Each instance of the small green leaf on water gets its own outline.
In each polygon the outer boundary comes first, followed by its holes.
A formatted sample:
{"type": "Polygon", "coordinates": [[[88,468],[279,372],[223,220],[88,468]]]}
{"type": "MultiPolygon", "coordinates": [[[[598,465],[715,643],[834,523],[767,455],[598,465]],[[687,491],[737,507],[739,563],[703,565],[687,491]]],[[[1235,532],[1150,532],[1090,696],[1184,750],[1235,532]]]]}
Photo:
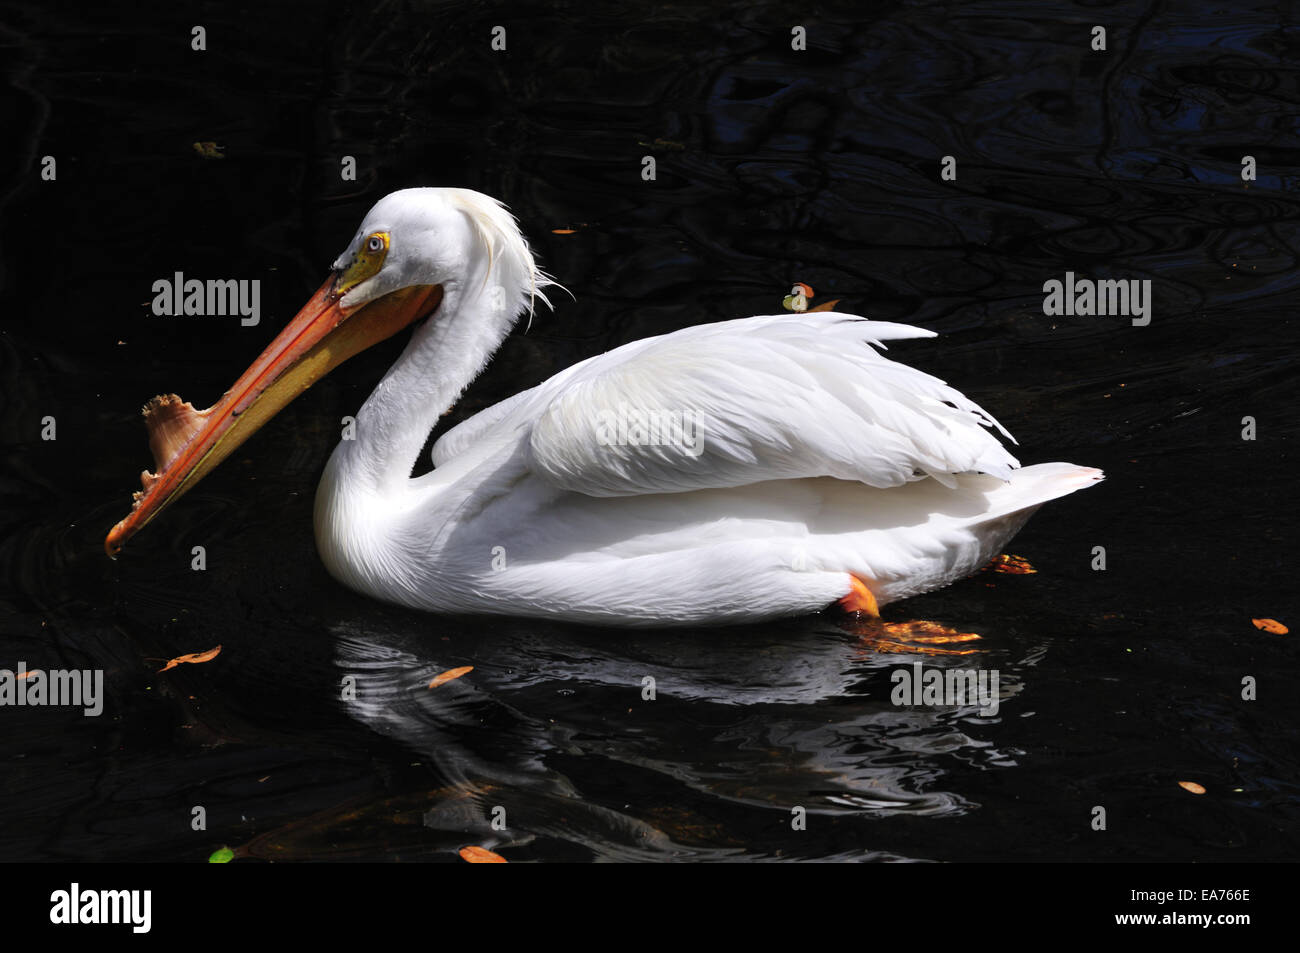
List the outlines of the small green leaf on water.
{"type": "Polygon", "coordinates": [[[234,851],[227,847],[222,847],[213,853],[208,860],[209,863],[227,863],[234,858],[234,851]]]}

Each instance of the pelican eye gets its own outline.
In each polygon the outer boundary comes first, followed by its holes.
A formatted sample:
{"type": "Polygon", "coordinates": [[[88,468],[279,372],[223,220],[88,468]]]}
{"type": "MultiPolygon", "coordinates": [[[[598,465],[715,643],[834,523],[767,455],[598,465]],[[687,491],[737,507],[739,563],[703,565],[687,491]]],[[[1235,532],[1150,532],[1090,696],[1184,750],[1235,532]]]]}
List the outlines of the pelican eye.
{"type": "Polygon", "coordinates": [[[337,288],[339,295],[345,294],[353,288],[377,274],[381,269],[389,249],[390,235],[384,230],[369,235],[353,255],[351,261],[340,276],[337,288]]]}

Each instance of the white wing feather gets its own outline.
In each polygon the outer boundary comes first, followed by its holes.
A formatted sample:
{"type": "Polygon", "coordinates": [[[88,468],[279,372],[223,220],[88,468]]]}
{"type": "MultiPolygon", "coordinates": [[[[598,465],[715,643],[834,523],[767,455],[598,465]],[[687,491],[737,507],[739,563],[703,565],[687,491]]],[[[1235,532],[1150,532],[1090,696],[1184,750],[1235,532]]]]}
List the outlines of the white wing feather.
{"type": "Polygon", "coordinates": [[[528,426],[529,469],[558,487],[600,498],[739,486],[770,480],[828,476],[887,489],[930,476],[951,487],[954,473],[983,472],[1007,480],[1018,463],[986,428],[1011,436],[984,410],[944,382],[911,367],[888,360],[876,350],[884,341],[935,336],[930,330],[831,313],[746,318],[689,328],[669,335],[638,341],[579,364],[536,388],[470,419],[442,438],[434,454],[444,458],[498,426],[528,426]],[[622,426],[637,422],[688,423],[681,431],[665,425],[657,435],[622,426]]]}

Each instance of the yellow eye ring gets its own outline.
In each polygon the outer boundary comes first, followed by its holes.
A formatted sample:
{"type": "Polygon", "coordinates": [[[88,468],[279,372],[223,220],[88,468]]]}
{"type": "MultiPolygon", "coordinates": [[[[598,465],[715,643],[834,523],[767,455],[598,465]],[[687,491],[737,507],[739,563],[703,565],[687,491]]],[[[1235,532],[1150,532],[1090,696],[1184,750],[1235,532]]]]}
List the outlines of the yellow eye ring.
{"type": "Polygon", "coordinates": [[[390,247],[390,234],[382,231],[373,233],[367,237],[354,254],[350,263],[340,276],[337,288],[338,292],[341,296],[379,272],[383,265],[390,247]]]}

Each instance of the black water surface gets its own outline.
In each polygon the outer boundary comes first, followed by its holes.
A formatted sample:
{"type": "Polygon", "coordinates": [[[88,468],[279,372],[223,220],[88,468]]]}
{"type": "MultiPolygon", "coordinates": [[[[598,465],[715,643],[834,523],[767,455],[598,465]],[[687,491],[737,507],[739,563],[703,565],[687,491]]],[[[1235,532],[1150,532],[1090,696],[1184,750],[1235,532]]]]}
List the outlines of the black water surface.
{"type": "Polygon", "coordinates": [[[0,69],[4,69],[0,319],[0,668],[103,668],[108,695],[100,718],[56,708],[0,708],[0,860],[202,860],[223,844],[264,859],[453,860],[467,842],[526,859],[1280,860],[1297,856],[1300,779],[1296,637],[1257,631],[1250,618],[1300,619],[1294,594],[1297,293],[1300,289],[1300,35],[1283,7],[1193,3],[905,3],[713,4],[559,4],[496,10],[480,4],[136,4],[128,20],[109,6],[0,5],[0,69]],[[157,392],[211,404],[315,288],[373,200],[413,184],[473,187],[509,202],[547,268],[576,295],[517,331],[448,423],[614,345],[693,324],[773,311],[796,280],[856,313],[934,328],[938,340],[899,343],[890,354],[941,376],[990,409],[1017,436],[1025,463],[1062,459],[1106,469],[1108,482],[1044,508],[1013,543],[1037,575],[982,575],[886,610],[891,619],[928,618],[983,636],[974,655],[926,657],[927,665],[997,668],[1003,689],[999,714],[891,705],[891,671],[919,657],[880,651],[830,615],[750,628],[643,632],[421,615],[379,605],[332,582],[313,551],[311,497],[344,415],[354,412],[403,343],[396,339],[355,360],[306,394],[110,563],[100,547],[149,459],[138,407],[157,392]],[[153,316],[151,283],[174,274],[261,280],[263,322],[153,316]],[[1154,318],[1043,316],[1042,283],[1066,274],[1153,280],[1154,318]],[[157,674],[159,660],[220,645],[218,659],[157,674]],[[472,674],[430,693],[431,675],[464,664],[472,674]],[[1095,23],[1108,27],[1108,51],[1089,49],[1095,23]],[[339,700],[343,674],[357,677],[358,700],[339,700]],[[189,49],[193,24],[207,27],[207,52],[189,49]],[[340,181],[340,158],[356,157],[358,180],[340,181]],[[958,158],[958,180],[940,180],[942,156],[958,158]],[[793,25],[807,27],[808,50],[790,50],[793,25]],[[202,158],[193,143],[218,142],[224,158],[202,158]],[[207,571],[191,570],[192,546],[206,546],[207,571]],[[496,24],[507,27],[507,51],[489,48],[496,24]],[[657,157],[657,180],[641,179],[642,156],[657,157]],[[38,177],[45,155],[58,160],[55,182],[38,177]],[[1258,180],[1241,180],[1244,155],[1257,159],[1258,180]],[[1258,701],[1241,699],[1245,676],[1258,680],[1258,701]],[[643,677],[656,678],[658,699],[641,700],[643,677]]]}

